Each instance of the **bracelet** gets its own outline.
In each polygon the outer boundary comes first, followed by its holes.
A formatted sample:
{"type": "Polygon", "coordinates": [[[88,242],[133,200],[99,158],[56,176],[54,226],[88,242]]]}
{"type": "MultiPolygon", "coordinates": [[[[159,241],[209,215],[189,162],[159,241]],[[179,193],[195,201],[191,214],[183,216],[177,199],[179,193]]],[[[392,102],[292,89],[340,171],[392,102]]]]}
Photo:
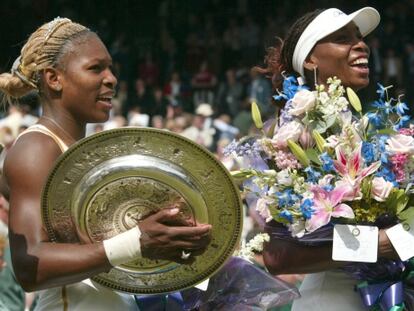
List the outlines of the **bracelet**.
{"type": "Polygon", "coordinates": [[[128,262],[134,259],[141,257],[141,252],[140,239],[141,233],[139,228],[136,225],[135,227],[127,231],[113,237],[109,239],[103,241],[103,244],[105,251],[107,257],[112,266],[117,266],[128,262]]]}

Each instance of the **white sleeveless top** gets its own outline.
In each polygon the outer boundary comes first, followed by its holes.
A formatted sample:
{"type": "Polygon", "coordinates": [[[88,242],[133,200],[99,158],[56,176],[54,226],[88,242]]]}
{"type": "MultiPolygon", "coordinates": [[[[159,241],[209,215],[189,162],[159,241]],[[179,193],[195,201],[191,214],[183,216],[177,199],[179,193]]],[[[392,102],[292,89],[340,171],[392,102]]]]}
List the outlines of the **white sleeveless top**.
{"type": "Polygon", "coordinates": [[[359,293],[354,291],[354,286],[359,282],[339,270],[330,270],[318,273],[307,274],[299,289],[301,297],[293,302],[292,311],[361,311],[366,311],[359,293]]]}
{"type": "MultiPolygon", "coordinates": [[[[39,298],[35,311],[111,311],[139,310],[132,295],[115,292],[94,282],[89,279],[84,280],[84,281],[61,287],[52,288],[44,290],[38,292],[39,298]]],[[[40,132],[52,138],[57,144],[63,153],[69,148],[57,135],[41,124],[35,124],[20,134],[16,140],[21,136],[27,133],[34,132],[40,132]]]]}

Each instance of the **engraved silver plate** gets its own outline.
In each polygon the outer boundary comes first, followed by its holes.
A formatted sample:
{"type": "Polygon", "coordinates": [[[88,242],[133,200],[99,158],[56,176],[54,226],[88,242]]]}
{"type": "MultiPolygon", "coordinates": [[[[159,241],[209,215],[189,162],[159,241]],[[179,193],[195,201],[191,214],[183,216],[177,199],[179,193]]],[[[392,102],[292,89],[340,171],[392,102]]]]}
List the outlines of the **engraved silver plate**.
{"type": "Polygon", "coordinates": [[[42,216],[51,241],[74,243],[96,243],[132,228],[138,220],[155,211],[178,203],[184,215],[195,218],[198,222],[212,224],[212,241],[204,254],[196,259],[191,265],[183,265],[168,261],[141,259],[113,268],[110,272],[97,275],[93,280],[112,289],[135,294],[151,294],[172,292],[193,286],[208,278],[217,271],[232,254],[239,241],[242,225],[242,210],[239,192],[227,170],[214,156],[204,148],[177,134],[168,131],[145,128],[122,128],[99,133],[84,139],[74,145],[59,158],[48,179],[42,195],[42,216]]]}

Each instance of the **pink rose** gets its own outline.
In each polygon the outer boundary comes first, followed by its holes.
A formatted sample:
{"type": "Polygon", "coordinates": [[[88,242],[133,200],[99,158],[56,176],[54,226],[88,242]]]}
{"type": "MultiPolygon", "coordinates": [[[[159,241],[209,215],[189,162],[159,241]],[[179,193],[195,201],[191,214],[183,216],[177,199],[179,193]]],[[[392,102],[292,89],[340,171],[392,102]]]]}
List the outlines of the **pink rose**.
{"type": "Polygon", "coordinates": [[[401,153],[414,154],[414,138],[410,136],[399,134],[395,134],[397,135],[393,135],[387,140],[387,144],[386,148],[388,152],[394,153],[401,153]]]}
{"type": "Polygon", "coordinates": [[[298,116],[302,115],[310,110],[314,107],[316,102],[316,98],[314,93],[308,90],[301,90],[295,94],[292,100],[292,108],[289,110],[289,114],[294,116],[298,116]]]}
{"type": "Polygon", "coordinates": [[[385,180],[384,178],[380,177],[374,177],[372,181],[371,195],[376,201],[383,202],[387,199],[393,188],[394,187],[392,183],[385,180]]]}
{"type": "Polygon", "coordinates": [[[303,128],[302,124],[297,121],[292,121],[282,125],[277,131],[272,140],[272,144],[278,149],[282,149],[287,147],[287,140],[291,140],[297,142],[303,130],[303,128]]]}

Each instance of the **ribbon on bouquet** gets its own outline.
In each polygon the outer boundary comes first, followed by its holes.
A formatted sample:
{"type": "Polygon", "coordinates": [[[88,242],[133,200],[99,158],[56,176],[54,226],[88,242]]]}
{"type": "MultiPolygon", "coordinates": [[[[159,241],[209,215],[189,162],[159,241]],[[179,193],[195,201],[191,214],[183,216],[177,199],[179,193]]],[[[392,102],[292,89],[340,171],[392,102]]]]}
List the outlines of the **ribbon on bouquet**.
{"type": "Polygon", "coordinates": [[[184,310],[184,303],[183,298],[180,292],[173,292],[175,293],[170,293],[166,295],[157,295],[139,296],[135,296],[135,300],[140,310],[151,311],[180,311],[184,310]]]}
{"type": "Polygon", "coordinates": [[[400,281],[386,281],[379,283],[375,283],[371,284],[367,282],[360,283],[357,288],[366,307],[375,307],[382,311],[395,311],[404,310],[404,308],[412,309],[414,300],[413,294],[414,280],[414,257],[404,264],[406,268],[400,281]]]}
{"type": "Polygon", "coordinates": [[[397,311],[404,310],[404,285],[402,281],[396,282],[386,282],[374,284],[369,284],[368,282],[364,282],[357,285],[357,289],[361,296],[363,302],[365,306],[371,308],[376,307],[383,311],[397,311]]]}

